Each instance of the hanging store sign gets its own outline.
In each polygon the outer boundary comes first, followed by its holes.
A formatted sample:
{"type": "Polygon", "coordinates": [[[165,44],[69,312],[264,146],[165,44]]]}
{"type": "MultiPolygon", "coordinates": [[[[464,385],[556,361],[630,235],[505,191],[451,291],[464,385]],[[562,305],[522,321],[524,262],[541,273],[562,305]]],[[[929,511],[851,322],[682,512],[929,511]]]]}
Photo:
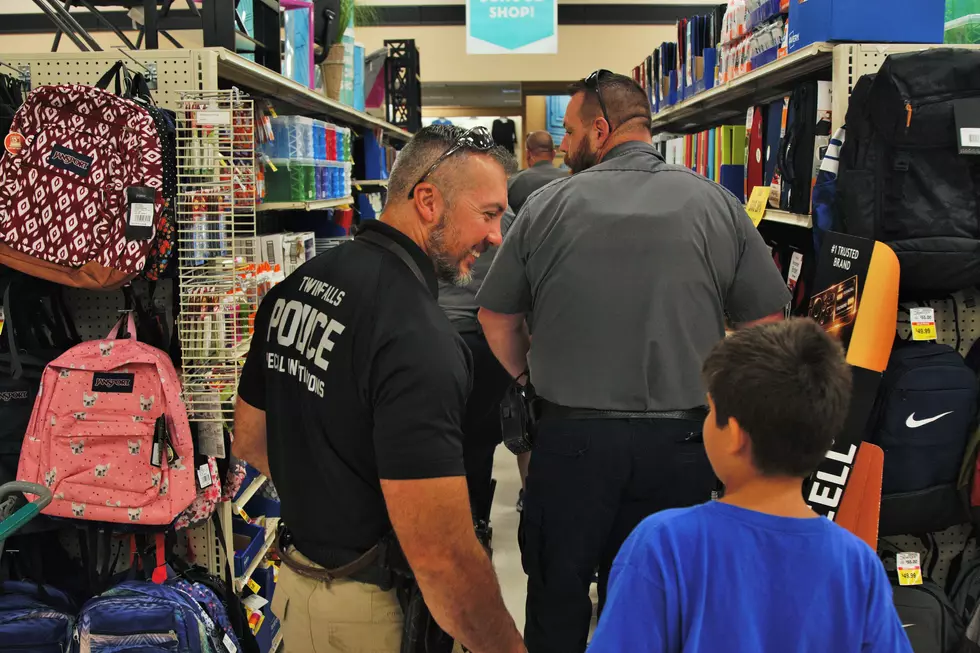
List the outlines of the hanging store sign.
{"type": "Polygon", "coordinates": [[[556,54],[558,50],[557,0],[466,0],[467,54],[556,54]]]}

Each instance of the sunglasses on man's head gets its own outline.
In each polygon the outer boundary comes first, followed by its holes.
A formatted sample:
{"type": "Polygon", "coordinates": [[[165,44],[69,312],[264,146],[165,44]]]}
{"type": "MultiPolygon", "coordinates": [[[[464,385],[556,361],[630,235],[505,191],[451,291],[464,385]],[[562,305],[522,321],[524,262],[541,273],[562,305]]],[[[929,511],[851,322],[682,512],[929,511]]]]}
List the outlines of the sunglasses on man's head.
{"type": "Polygon", "coordinates": [[[595,91],[603,116],[607,123],[611,131],[613,126],[608,114],[601,91],[601,86],[600,84],[602,77],[614,74],[606,69],[600,69],[595,71],[586,78],[585,83],[586,87],[595,91]]]}
{"type": "Polygon", "coordinates": [[[413,199],[415,190],[419,184],[423,183],[440,164],[461,150],[472,150],[484,152],[493,148],[495,144],[489,132],[483,127],[476,127],[461,134],[450,148],[438,158],[413,186],[408,195],[408,199],[413,199]]]}

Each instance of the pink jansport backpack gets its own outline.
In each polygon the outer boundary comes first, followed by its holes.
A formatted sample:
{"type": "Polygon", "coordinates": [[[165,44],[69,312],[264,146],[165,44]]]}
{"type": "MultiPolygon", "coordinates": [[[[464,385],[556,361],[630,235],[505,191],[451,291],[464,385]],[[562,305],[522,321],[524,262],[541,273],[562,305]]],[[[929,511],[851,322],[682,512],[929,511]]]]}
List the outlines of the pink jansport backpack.
{"type": "Polygon", "coordinates": [[[134,525],[169,525],[195,499],[194,454],[191,432],[175,369],[164,352],[136,340],[132,315],[128,319],[129,339],[116,339],[122,320],[105,340],[85,342],[70,349],[46,367],[21,452],[17,480],[47,485],[55,498],[42,512],[51,516],[134,525]]]}
{"type": "Polygon", "coordinates": [[[64,285],[95,289],[117,289],[143,271],[164,206],[161,140],[151,114],[136,102],[103,90],[123,66],[120,61],[94,86],[71,84],[39,87],[30,93],[14,117],[0,164],[0,264],[64,285]]]}

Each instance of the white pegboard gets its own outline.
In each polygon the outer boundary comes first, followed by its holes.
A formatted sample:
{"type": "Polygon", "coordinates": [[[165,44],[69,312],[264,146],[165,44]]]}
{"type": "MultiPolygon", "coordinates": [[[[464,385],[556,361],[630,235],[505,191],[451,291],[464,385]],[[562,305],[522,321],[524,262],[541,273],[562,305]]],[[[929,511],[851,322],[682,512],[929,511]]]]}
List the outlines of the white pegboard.
{"type": "Polygon", "coordinates": [[[832,134],[844,123],[851,92],[861,76],[878,72],[888,55],[898,53],[918,51],[939,47],[952,47],[966,49],[980,49],[978,45],[946,45],[918,44],[865,44],[844,44],[835,46],[833,53],[833,101],[832,134]]]}
{"type": "MultiPolygon", "coordinates": [[[[1,56],[4,63],[17,67],[25,65],[29,66],[32,89],[44,85],[73,83],[94,84],[118,61],[122,60],[133,73],[145,71],[127,56],[113,50],[98,52],[70,53],[6,54],[1,56]]],[[[159,106],[174,110],[178,109],[180,92],[205,88],[218,88],[213,66],[208,65],[207,51],[193,50],[151,51],[130,51],[126,53],[144,65],[151,62],[156,64],[157,78],[157,89],[150,92],[159,106]]]]}
{"type": "MultiPolygon", "coordinates": [[[[80,336],[83,340],[103,339],[119,319],[124,306],[124,297],[122,291],[105,292],[72,288],[65,288],[64,293],[65,302],[80,336]]],[[[158,282],[154,297],[154,304],[163,309],[167,317],[166,325],[173,325],[173,280],[163,280],[158,282]]],[[[135,281],[137,285],[145,282],[135,281]]]]}

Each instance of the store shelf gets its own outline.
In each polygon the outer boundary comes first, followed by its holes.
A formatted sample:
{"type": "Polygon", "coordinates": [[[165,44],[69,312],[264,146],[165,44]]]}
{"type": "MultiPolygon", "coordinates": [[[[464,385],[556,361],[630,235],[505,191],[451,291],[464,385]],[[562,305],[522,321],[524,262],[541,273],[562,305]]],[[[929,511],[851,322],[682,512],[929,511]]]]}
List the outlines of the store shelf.
{"type": "Polygon", "coordinates": [[[763,221],[776,222],[806,228],[812,228],[812,217],[809,215],[795,214],[784,211],[768,209],[763,217],[763,221]]]}
{"type": "Polygon", "coordinates": [[[833,43],[815,43],[799,51],[755,70],[732,81],[715,87],[652,115],[652,125],[654,132],[666,131],[687,133],[701,131],[737,118],[742,123],[745,119],[745,111],[751,106],[772,100],[788,93],[796,82],[825,70],[829,73],[833,64],[833,43]]]}
{"type": "Polygon", "coordinates": [[[281,629],[280,630],[273,639],[271,646],[270,653],[277,653],[282,643],[283,639],[283,633],[281,629]]]}
{"type": "Polygon", "coordinates": [[[349,205],[353,203],[353,197],[347,197],[331,200],[318,200],[306,202],[272,202],[259,204],[255,207],[257,212],[284,210],[303,210],[310,211],[334,208],[349,205]]]}
{"type": "Polygon", "coordinates": [[[253,93],[261,93],[278,102],[287,104],[293,107],[317,116],[327,116],[352,125],[371,128],[381,128],[389,138],[405,141],[411,138],[412,134],[385,121],[331,99],[323,95],[224,48],[206,48],[206,52],[213,53],[217,60],[217,69],[218,77],[253,93]]]}
{"type": "Polygon", "coordinates": [[[385,180],[354,180],[351,184],[355,187],[359,186],[378,187],[387,187],[389,182],[386,178],[385,180]]]}
{"type": "Polygon", "coordinates": [[[235,587],[236,593],[241,593],[254,573],[262,563],[275,541],[279,518],[267,520],[265,540],[262,547],[246,570],[245,574],[235,579],[235,587]]]}
{"type": "Polygon", "coordinates": [[[256,494],[267,481],[267,477],[261,474],[253,479],[247,488],[234,500],[233,507],[233,511],[237,514],[242,507],[256,494]]]}

